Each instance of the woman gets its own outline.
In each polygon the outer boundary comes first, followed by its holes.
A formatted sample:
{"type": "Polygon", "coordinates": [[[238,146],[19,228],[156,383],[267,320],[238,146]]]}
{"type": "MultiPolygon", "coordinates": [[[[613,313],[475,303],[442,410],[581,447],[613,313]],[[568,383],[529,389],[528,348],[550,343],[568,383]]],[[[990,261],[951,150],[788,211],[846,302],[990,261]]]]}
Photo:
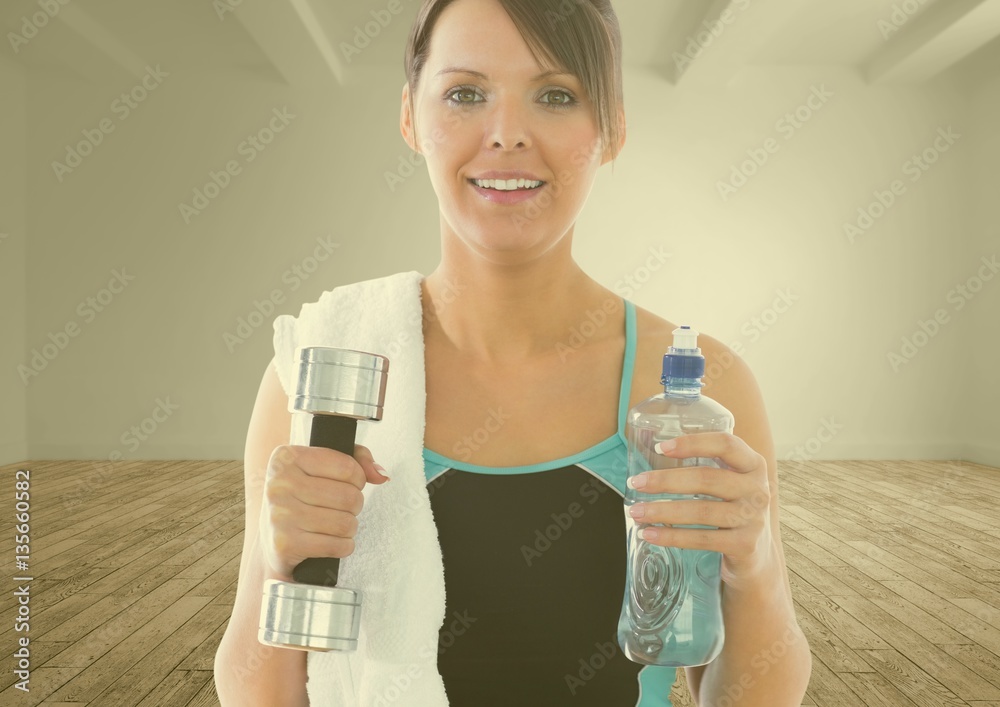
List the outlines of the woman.
{"type": "MultiPolygon", "coordinates": [[[[622,424],[627,409],[662,390],[659,369],[676,325],[626,301],[585,274],[571,257],[573,228],[600,167],[615,158],[625,143],[619,28],[609,0],[424,0],[409,39],[400,129],[410,147],[424,156],[440,207],[442,260],[421,283],[427,395],[424,460],[443,555],[449,612],[465,609],[477,622],[462,637],[443,635],[438,662],[451,705],[667,705],[674,671],[631,663],[613,643],[624,580],[622,494],[607,470],[624,443],[622,424]],[[548,546],[528,540],[552,511],[576,523],[548,546]],[[583,342],[569,336],[602,314],[583,342]],[[580,514],[561,512],[582,499],[580,514]]],[[[718,340],[702,334],[698,339],[708,364],[721,362],[702,390],[735,414],[736,432],[681,436],[670,457],[718,457],[728,469],[693,467],[650,473],[642,492],[706,493],[724,500],[646,503],[641,523],[711,525],[719,530],[661,528],[646,540],[655,544],[721,551],[726,642],[722,653],[709,665],[684,669],[693,700],[699,705],[799,705],[811,673],[810,649],[796,622],[778,529],[776,460],[762,397],[749,368],[718,340]]],[[[262,580],[287,577],[302,557],[350,555],[363,483],[387,482],[362,445],[333,472],[326,450],[299,450],[293,462],[276,463],[272,450],[288,443],[287,399],[271,365],[263,378],[247,440],[247,531],[236,605],[216,661],[216,683],[224,704],[307,704],[305,654],[255,644],[262,580]],[[234,666],[252,664],[253,671],[237,681],[234,666]]]]}

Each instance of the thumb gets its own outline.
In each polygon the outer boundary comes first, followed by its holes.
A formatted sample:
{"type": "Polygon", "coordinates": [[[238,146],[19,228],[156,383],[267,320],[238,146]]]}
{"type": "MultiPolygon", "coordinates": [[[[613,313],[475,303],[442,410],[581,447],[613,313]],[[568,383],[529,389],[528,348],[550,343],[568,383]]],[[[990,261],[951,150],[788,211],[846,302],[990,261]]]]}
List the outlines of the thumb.
{"type": "Polygon", "coordinates": [[[356,444],[355,449],[354,458],[358,461],[365,473],[367,482],[371,483],[380,484],[384,483],[389,480],[389,477],[380,472],[381,466],[375,463],[371,451],[363,445],[356,444]]]}

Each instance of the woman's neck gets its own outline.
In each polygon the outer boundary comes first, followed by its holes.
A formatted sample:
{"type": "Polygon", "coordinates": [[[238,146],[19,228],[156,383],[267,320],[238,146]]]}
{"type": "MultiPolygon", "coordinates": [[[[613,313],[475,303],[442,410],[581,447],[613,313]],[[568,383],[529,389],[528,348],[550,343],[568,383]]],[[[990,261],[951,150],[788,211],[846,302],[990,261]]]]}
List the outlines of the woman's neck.
{"type": "Polygon", "coordinates": [[[485,365],[510,366],[548,358],[565,360],[566,353],[621,335],[621,299],[586,275],[573,261],[570,266],[557,274],[548,269],[544,277],[493,272],[451,272],[442,266],[421,281],[425,341],[451,348],[454,353],[485,365]]]}

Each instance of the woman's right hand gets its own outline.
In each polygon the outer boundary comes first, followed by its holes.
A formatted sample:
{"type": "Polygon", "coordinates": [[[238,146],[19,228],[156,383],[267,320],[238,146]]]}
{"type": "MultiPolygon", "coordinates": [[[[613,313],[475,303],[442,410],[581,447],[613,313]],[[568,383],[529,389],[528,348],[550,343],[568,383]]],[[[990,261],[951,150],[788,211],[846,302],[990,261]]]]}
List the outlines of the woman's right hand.
{"type": "Polygon", "coordinates": [[[259,522],[260,542],[265,562],[280,579],[291,581],[294,568],[307,558],[335,557],[345,558],[354,552],[354,536],[358,527],[357,515],[362,511],[364,500],[362,493],[365,483],[385,483],[389,478],[376,471],[370,450],[362,445],[355,445],[354,457],[328,448],[293,445],[281,445],[274,449],[266,470],[259,522]]]}

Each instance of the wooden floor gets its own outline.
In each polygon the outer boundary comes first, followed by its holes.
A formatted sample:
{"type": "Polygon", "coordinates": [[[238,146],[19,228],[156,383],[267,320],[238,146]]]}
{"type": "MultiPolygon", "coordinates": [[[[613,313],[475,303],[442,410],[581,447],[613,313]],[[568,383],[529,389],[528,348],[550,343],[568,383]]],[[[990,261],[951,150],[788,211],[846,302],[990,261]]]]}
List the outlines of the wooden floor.
{"type": "MultiPolygon", "coordinates": [[[[17,601],[11,588],[0,595],[0,705],[217,706],[212,677],[214,654],[232,609],[243,533],[242,462],[127,462],[104,470],[97,463],[62,461],[3,467],[0,549],[7,579],[25,574],[14,567],[13,470],[31,469],[30,644],[30,693],[16,690],[12,655],[21,634],[13,630],[17,601]]],[[[811,643],[814,670],[804,705],[819,707],[950,706],[1000,707],[1000,469],[952,462],[782,462],[780,467],[783,540],[800,624],[811,643]]],[[[676,707],[691,703],[681,678],[672,695],[676,707]]]]}

